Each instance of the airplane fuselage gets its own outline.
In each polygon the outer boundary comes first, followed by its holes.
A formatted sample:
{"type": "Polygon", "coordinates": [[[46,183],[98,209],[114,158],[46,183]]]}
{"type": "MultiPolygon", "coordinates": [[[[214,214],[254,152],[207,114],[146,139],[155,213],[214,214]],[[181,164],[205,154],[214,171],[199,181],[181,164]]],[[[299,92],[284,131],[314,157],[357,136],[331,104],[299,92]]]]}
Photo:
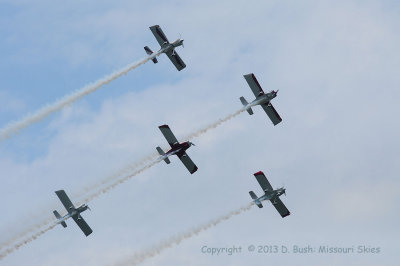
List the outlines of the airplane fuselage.
{"type": "Polygon", "coordinates": [[[177,39],[177,40],[171,43],[169,43],[165,42],[161,47],[160,51],[162,50],[163,53],[167,53],[171,51],[174,51],[175,48],[179,46],[183,45],[183,39],[177,39]]]}
{"type": "Polygon", "coordinates": [[[171,155],[177,154],[181,152],[183,153],[184,152],[191,146],[189,142],[188,141],[186,142],[180,143],[175,145],[166,153],[167,157],[171,155]]]}
{"type": "Polygon", "coordinates": [[[84,204],[83,204],[79,207],[74,209],[70,212],[68,213],[58,220],[58,224],[59,223],[63,222],[72,217],[77,216],[79,220],[80,213],[86,211],[88,209],[88,205],[84,204]]]}
{"type": "Polygon", "coordinates": [[[255,100],[250,103],[249,102],[249,107],[251,107],[257,105],[268,104],[272,99],[276,97],[277,94],[276,91],[271,91],[271,92],[257,96],[255,100]]]}
{"type": "Polygon", "coordinates": [[[183,153],[192,145],[191,142],[187,141],[187,142],[180,143],[175,145],[167,152],[163,155],[159,157],[159,160],[164,160],[164,159],[169,157],[172,155],[178,155],[179,153],[183,153]]]}
{"type": "Polygon", "coordinates": [[[285,193],[285,189],[284,188],[280,188],[272,191],[265,191],[265,194],[262,196],[254,200],[257,203],[261,203],[261,201],[269,200],[272,201],[278,197],[285,193]]]}

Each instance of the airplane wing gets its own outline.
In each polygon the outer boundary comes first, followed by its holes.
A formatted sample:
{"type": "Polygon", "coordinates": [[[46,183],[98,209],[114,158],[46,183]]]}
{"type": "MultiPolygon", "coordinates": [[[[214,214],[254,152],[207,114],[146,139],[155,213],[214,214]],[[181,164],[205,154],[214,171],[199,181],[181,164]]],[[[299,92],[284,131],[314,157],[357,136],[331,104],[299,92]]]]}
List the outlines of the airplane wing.
{"type": "Polygon", "coordinates": [[[243,76],[246,80],[251,89],[255,96],[256,97],[257,97],[261,94],[264,94],[264,90],[263,92],[262,88],[258,82],[254,74],[252,73],[248,74],[243,76]]]}
{"type": "Polygon", "coordinates": [[[170,59],[177,69],[179,71],[185,68],[186,66],[185,64],[180,57],[176,51],[173,52],[171,51],[165,54],[168,56],[169,60],[170,59]]]}
{"type": "Polygon", "coordinates": [[[192,174],[198,170],[198,168],[197,167],[186,153],[182,153],[184,154],[177,154],[177,155],[182,162],[189,171],[192,174]]]}
{"type": "Polygon", "coordinates": [[[283,218],[289,215],[290,215],[290,211],[288,210],[284,204],[280,199],[278,196],[275,201],[275,205],[273,202],[273,200],[271,200],[271,202],[276,209],[280,214],[282,217],[283,218]]]}
{"type": "Polygon", "coordinates": [[[58,197],[68,212],[69,213],[73,210],[71,209],[75,209],[75,208],[71,201],[67,195],[64,190],[60,190],[55,192],[58,197]]]}
{"type": "Polygon", "coordinates": [[[275,109],[271,103],[267,104],[262,104],[261,106],[264,110],[270,119],[273,123],[275,125],[279,124],[282,120],[282,119],[275,109]]]}
{"type": "Polygon", "coordinates": [[[273,189],[271,185],[262,171],[260,171],[254,174],[258,182],[263,190],[264,191],[272,191],[273,189]]]}
{"type": "Polygon", "coordinates": [[[159,128],[162,133],[171,147],[175,146],[174,145],[179,143],[178,141],[170,129],[168,125],[161,125],[163,126],[159,126],[159,128]]]}
{"type": "Polygon", "coordinates": [[[155,26],[151,26],[150,29],[158,42],[160,45],[161,46],[165,43],[169,43],[168,39],[167,38],[163,32],[160,26],[158,25],[153,25],[155,26]]]}
{"type": "Polygon", "coordinates": [[[73,219],[83,232],[85,235],[86,236],[90,235],[93,231],[92,230],[82,217],[81,215],[79,219],[78,220],[78,216],[74,216],[72,217],[73,219]]]}

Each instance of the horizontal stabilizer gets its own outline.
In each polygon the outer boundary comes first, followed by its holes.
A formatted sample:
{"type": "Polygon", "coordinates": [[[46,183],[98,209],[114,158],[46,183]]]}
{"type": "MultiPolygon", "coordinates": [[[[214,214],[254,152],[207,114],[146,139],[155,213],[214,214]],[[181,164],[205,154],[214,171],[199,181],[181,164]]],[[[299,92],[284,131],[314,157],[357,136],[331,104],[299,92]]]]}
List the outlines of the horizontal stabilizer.
{"type": "MultiPolygon", "coordinates": [[[[152,55],[153,53],[153,51],[147,46],[144,47],[144,48],[146,52],[148,55],[152,55]]],[[[154,64],[158,63],[158,61],[156,57],[155,56],[152,60],[154,64]]]]}
{"type": "MultiPolygon", "coordinates": [[[[58,220],[62,219],[61,215],[55,210],[53,212],[55,216],[58,220]]],[[[66,228],[67,227],[67,223],[66,225],[65,221],[61,221],[63,222],[60,222],[63,227],[66,228]]]]}
{"type": "Polygon", "coordinates": [[[254,201],[256,205],[260,208],[264,207],[263,206],[260,201],[259,201],[257,196],[256,195],[253,191],[250,191],[249,193],[251,197],[254,201]]]}
{"type": "MultiPolygon", "coordinates": [[[[165,153],[160,147],[156,147],[157,150],[160,155],[163,156],[165,155],[165,153]]],[[[163,160],[168,164],[170,164],[170,161],[168,157],[167,157],[163,160]]]]}
{"type": "Polygon", "coordinates": [[[246,107],[248,108],[246,108],[246,111],[251,115],[253,115],[253,112],[251,108],[252,107],[247,107],[249,105],[248,104],[248,103],[244,97],[242,97],[244,96],[240,97],[240,100],[245,108],[246,107]]]}

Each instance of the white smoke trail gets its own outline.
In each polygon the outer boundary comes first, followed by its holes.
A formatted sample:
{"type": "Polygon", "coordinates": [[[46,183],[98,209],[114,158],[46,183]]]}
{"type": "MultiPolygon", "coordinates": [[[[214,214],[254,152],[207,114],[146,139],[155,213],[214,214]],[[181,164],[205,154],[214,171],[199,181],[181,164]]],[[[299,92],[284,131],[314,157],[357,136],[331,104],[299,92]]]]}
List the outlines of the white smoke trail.
{"type": "Polygon", "coordinates": [[[159,154],[155,152],[153,153],[148,155],[139,160],[129,164],[125,166],[113,174],[95,183],[96,184],[87,185],[79,192],[74,194],[76,197],[80,197],[100,187],[105,185],[110,182],[121,177],[123,175],[134,170],[139,167],[147,164],[152,162],[158,158],[159,154]]]}
{"type": "Polygon", "coordinates": [[[21,247],[35,240],[40,236],[52,229],[59,223],[55,222],[49,226],[29,236],[18,242],[9,248],[1,252],[0,253],[0,260],[12,253],[21,247]]]}
{"type": "MultiPolygon", "coordinates": [[[[99,189],[95,192],[84,198],[81,203],[86,203],[96,198],[102,194],[106,193],[120,184],[121,184],[142,172],[150,168],[162,160],[157,159],[150,162],[141,168],[137,170],[131,174],[121,178],[104,187],[99,189]]],[[[208,125],[186,136],[185,140],[189,140],[193,138],[198,137],[204,134],[210,130],[210,129],[214,129],[225,122],[226,122],[235,117],[246,109],[242,108],[237,111],[221,119],[219,119],[215,122],[208,125]]],[[[139,165],[143,165],[146,162],[155,158],[156,154],[147,157],[139,162],[134,164],[132,168],[129,166],[125,169],[131,169],[139,165]]],[[[108,182],[117,177],[121,176],[117,173],[117,174],[109,177],[106,181],[108,182]]],[[[107,183],[103,181],[100,185],[95,185],[98,187],[107,183]]],[[[87,187],[86,191],[94,189],[87,187]]]]}
{"type": "Polygon", "coordinates": [[[34,123],[39,121],[43,119],[54,112],[61,110],[62,108],[97,90],[101,87],[118,78],[132,70],[154,58],[162,53],[162,51],[159,51],[137,62],[128,65],[103,78],[80,89],[71,94],[64,97],[51,104],[45,106],[33,113],[26,116],[20,120],[12,122],[1,129],[0,130],[0,141],[9,138],[13,134],[17,134],[21,130],[29,126],[34,123]]]}
{"type": "Polygon", "coordinates": [[[96,189],[98,190],[86,196],[85,197],[79,204],[86,203],[100,196],[101,195],[106,193],[123,183],[137,175],[152,167],[161,161],[160,159],[157,159],[145,165],[131,174],[125,176],[107,185],[102,188],[96,189]]]}
{"type": "MultiPolygon", "coordinates": [[[[10,238],[7,239],[1,243],[0,244],[0,250],[1,250],[11,245],[19,239],[22,238],[26,237],[26,235],[32,234],[36,231],[40,229],[54,221],[54,216],[45,216],[47,217],[42,217],[41,220],[30,226],[22,230],[18,233],[10,238]]],[[[1,260],[1,255],[0,258],[1,260]]]]}
{"type": "Polygon", "coordinates": [[[222,222],[228,220],[234,216],[238,215],[251,209],[254,203],[252,202],[238,209],[231,211],[228,213],[195,228],[185,232],[175,235],[155,246],[149,248],[139,253],[134,254],[133,256],[128,259],[124,261],[119,263],[118,265],[136,265],[142,262],[147,259],[154,257],[160,254],[164,250],[180,244],[183,241],[191,238],[197,235],[202,232],[212,228],[216,226],[222,222]]]}
{"type": "MultiPolygon", "coordinates": [[[[119,177],[125,173],[129,171],[133,171],[134,169],[147,163],[148,164],[154,162],[157,154],[153,154],[147,156],[140,160],[130,164],[121,169],[116,173],[102,180],[98,183],[91,186],[87,186],[79,193],[75,193],[74,199],[76,196],[82,198],[82,196],[91,192],[97,189],[105,192],[109,190],[108,188],[98,189],[103,185],[119,177]]],[[[45,214],[39,218],[35,217],[36,222],[29,225],[13,236],[5,240],[0,243],[0,250],[1,250],[11,245],[19,239],[27,236],[49,224],[55,220],[54,215],[45,215],[45,214]]],[[[139,170],[129,176],[133,176],[144,170],[139,170]]],[[[84,203],[88,202],[87,198],[84,200],[80,200],[84,203]]],[[[110,185],[115,187],[115,184],[110,185]]],[[[78,198],[77,202],[79,203],[79,198],[78,198]]],[[[147,169],[146,166],[143,168],[147,169]]]]}
{"type": "Polygon", "coordinates": [[[190,140],[204,134],[211,129],[215,129],[216,128],[222,124],[237,116],[245,110],[246,109],[242,108],[236,111],[237,112],[232,113],[221,119],[218,119],[217,121],[210,124],[200,129],[193,133],[186,136],[185,139],[190,140]]]}
{"type": "MultiPolygon", "coordinates": [[[[16,250],[21,246],[26,244],[36,239],[43,234],[53,228],[56,225],[49,226],[52,228],[44,229],[40,229],[54,222],[55,217],[51,215],[44,218],[40,221],[26,228],[14,236],[8,239],[0,244],[0,250],[4,249],[11,246],[11,247],[0,253],[0,260],[9,254],[10,254],[16,250]],[[12,244],[20,239],[23,239],[15,244],[12,244]],[[38,233],[33,233],[39,231],[38,233]]],[[[145,165],[131,174],[125,176],[111,183],[106,186],[101,188],[101,185],[106,183],[110,180],[105,179],[99,184],[95,185],[90,191],[96,190],[93,192],[87,196],[82,200],[78,200],[76,205],[81,205],[82,203],[86,203],[96,198],[102,194],[106,193],[120,184],[121,184],[133,177],[155,165],[160,160],[154,160],[154,159],[150,162],[145,163],[155,156],[151,155],[117,172],[122,173],[136,166],[145,165]]],[[[117,177],[115,175],[107,178],[110,179],[117,177]]]]}
{"type": "MultiPolygon", "coordinates": [[[[129,164],[122,168],[112,175],[109,176],[94,184],[85,186],[80,192],[72,193],[73,198],[77,198],[81,197],[86,194],[107,183],[119,177],[128,172],[131,172],[138,167],[141,166],[150,161],[153,161],[157,158],[158,154],[154,153],[147,156],[138,161],[129,164]]],[[[27,228],[20,229],[20,232],[5,240],[1,240],[0,245],[0,250],[10,245],[19,239],[38,230],[43,227],[51,223],[54,219],[54,215],[45,215],[49,212],[47,211],[40,214],[40,216],[34,217],[32,218],[37,221],[33,224],[25,224],[27,228]]]]}
{"type": "MultiPolygon", "coordinates": [[[[156,160],[157,154],[153,153],[134,163],[128,165],[112,175],[91,186],[86,186],[78,195],[77,205],[86,203],[106,193],[135,176],[152,167],[161,160],[157,159],[156,160]],[[122,175],[128,171],[132,171],[141,165],[142,167],[130,174],[123,176],[122,175]]],[[[0,244],[0,250],[8,246],[12,245],[15,241],[28,235],[51,223],[54,219],[54,216],[49,216],[26,229],[4,242],[0,244]]],[[[198,137],[212,129],[213,129],[235,117],[245,110],[241,109],[200,129],[188,135],[184,140],[189,140],[193,138],[198,137]]],[[[27,242],[28,243],[34,240],[48,230],[46,230],[33,239],[27,242]]]]}

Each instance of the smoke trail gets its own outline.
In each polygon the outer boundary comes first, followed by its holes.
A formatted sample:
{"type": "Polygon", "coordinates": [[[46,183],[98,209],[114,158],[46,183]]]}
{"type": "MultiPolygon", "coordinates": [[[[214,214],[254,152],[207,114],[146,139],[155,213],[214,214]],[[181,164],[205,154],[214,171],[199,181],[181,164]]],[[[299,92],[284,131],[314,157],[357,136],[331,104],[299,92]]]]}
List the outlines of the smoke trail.
{"type": "MultiPolygon", "coordinates": [[[[119,179],[112,183],[104,187],[99,189],[95,192],[84,198],[79,204],[86,203],[101,195],[106,193],[120,184],[121,184],[133,177],[146,170],[150,168],[159,162],[160,162],[160,159],[157,159],[150,162],[141,168],[137,170],[131,174],[119,179]]],[[[221,119],[219,119],[215,122],[202,128],[187,136],[183,139],[190,139],[201,136],[207,132],[211,129],[213,129],[235,117],[246,109],[242,108],[237,111],[228,115],[221,119]]],[[[147,161],[151,160],[158,155],[154,153],[153,155],[147,157],[139,162],[120,171],[115,175],[111,176],[100,184],[95,186],[98,187],[120,176],[121,171],[125,171],[127,169],[131,169],[139,165],[143,164],[147,161]]],[[[86,191],[92,190],[93,188],[87,187],[86,191]]]]}
{"type": "Polygon", "coordinates": [[[25,245],[35,240],[40,236],[52,229],[59,223],[55,222],[49,226],[35,233],[15,244],[11,247],[5,250],[0,253],[0,260],[12,253],[24,245],[25,245]]]}
{"type": "MultiPolygon", "coordinates": [[[[133,171],[136,168],[150,161],[152,161],[159,155],[154,153],[147,156],[138,161],[129,164],[124,167],[112,175],[105,178],[99,182],[91,185],[88,185],[79,192],[72,194],[74,198],[82,198],[82,195],[84,195],[119,177],[125,173],[133,171]]],[[[29,234],[30,234],[51,223],[54,219],[54,215],[47,215],[48,211],[40,213],[40,217],[33,217],[36,223],[32,224],[24,224],[28,227],[22,229],[17,233],[13,236],[0,242],[0,250],[6,247],[11,245],[19,239],[24,237],[29,234]]],[[[56,206],[53,206],[47,209],[56,208],[56,206]]]]}
{"type": "Polygon", "coordinates": [[[232,113],[221,119],[218,119],[216,122],[212,123],[205,127],[201,129],[200,129],[193,133],[186,136],[185,139],[190,140],[194,138],[198,137],[203,134],[204,134],[211,129],[214,129],[224,123],[237,116],[245,110],[245,108],[242,108],[236,111],[237,112],[232,113]]]}
{"type": "Polygon", "coordinates": [[[110,182],[120,177],[128,172],[131,172],[137,168],[152,162],[158,158],[159,154],[155,152],[154,152],[133,163],[131,163],[122,168],[115,173],[94,184],[90,185],[88,185],[84,188],[83,188],[81,192],[75,194],[76,197],[80,197],[85,194],[89,193],[94,190],[100,187],[105,185],[110,182]]]}
{"type": "MultiPolygon", "coordinates": [[[[82,200],[77,199],[77,205],[81,205],[82,203],[86,203],[96,198],[102,194],[106,193],[118,185],[123,183],[129,179],[135,176],[158,163],[160,160],[154,160],[155,155],[152,154],[139,161],[132,164],[118,171],[119,176],[116,175],[111,176],[103,180],[100,184],[95,184],[89,191],[89,187],[86,188],[86,193],[82,192],[81,194],[86,194],[91,191],[97,190],[88,196],[87,196],[82,200]],[[104,184],[118,177],[123,173],[134,168],[144,164],[144,166],[131,174],[125,176],[102,188],[100,187],[104,184]]],[[[1,250],[7,247],[12,246],[12,248],[7,249],[0,254],[0,260],[17,249],[22,245],[18,243],[26,244],[34,240],[41,235],[53,228],[53,225],[51,229],[41,230],[40,229],[48,225],[54,221],[55,217],[51,215],[44,218],[39,222],[37,222],[33,225],[30,226],[19,233],[0,244],[0,250],[1,250]],[[16,244],[12,244],[19,239],[23,238],[39,229],[39,233],[34,234],[33,237],[28,237],[29,241],[22,240],[16,244]]]]}
{"type": "Polygon", "coordinates": [[[166,249],[173,247],[175,245],[179,245],[183,241],[191,238],[192,237],[197,235],[202,232],[212,228],[224,221],[228,220],[233,217],[251,209],[254,203],[252,202],[238,209],[232,211],[214,220],[209,221],[209,222],[195,228],[191,230],[173,236],[157,245],[147,249],[139,253],[134,254],[133,257],[128,259],[123,262],[119,263],[119,265],[137,265],[145,260],[156,256],[166,249]]]}
{"type": "Polygon", "coordinates": [[[60,110],[66,106],[93,92],[97,90],[101,87],[118,78],[126,74],[130,71],[154,58],[162,53],[162,49],[160,51],[149,56],[137,62],[128,65],[103,78],[80,89],[71,94],[64,97],[51,104],[45,106],[40,109],[32,114],[29,114],[20,120],[18,121],[12,122],[1,129],[0,130],[0,141],[10,137],[13,134],[17,134],[21,130],[29,126],[34,123],[39,121],[43,119],[52,113],[60,110]]]}
{"type": "MultiPolygon", "coordinates": [[[[51,223],[54,219],[54,216],[48,216],[44,218],[39,222],[37,222],[24,230],[20,232],[14,236],[8,239],[0,244],[0,250],[1,250],[6,247],[11,245],[19,239],[24,237],[29,234],[31,234],[36,231],[39,230],[45,226],[46,226],[51,223]]],[[[1,260],[1,255],[0,258],[1,260]]]]}
{"type": "Polygon", "coordinates": [[[149,163],[137,170],[131,174],[125,176],[109,184],[104,187],[99,189],[93,193],[87,196],[83,199],[82,203],[86,203],[100,196],[101,195],[106,193],[135,176],[152,167],[161,161],[160,158],[149,163]]]}
{"type": "MultiPolygon", "coordinates": [[[[160,161],[159,159],[155,159],[158,155],[154,153],[136,162],[129,165],[120,170],[116,173],[102,180],[98,183],[85,187],[81,193],[77,193],[78,195],[77,206],[88,202],[106,193],[135,176],[152,167],[160,161]],[[142,167],[130,174],[121,177],[125,172],[133,170],[142,165],[142,167]],[[88,195],[91,191],[95,191],[90,194],[88,195]]],[[[51,215],[41,221],[6,241],[0,244],[0,250],[7,246],[9,246],[17,240],[51,223],[54,219],[51,215]]],[[[215,128],[240,114],[245,109],[241,108],[241,109],[200,129],[188,135],[185,139],[190,139],[201,136],[210,130],[215,128]]],[[[38,237],[26,242],[28,243],[32,241],[38,237]]],[[[37,236],[41,235],[48,230],[47,230],[37,236]]]]}

